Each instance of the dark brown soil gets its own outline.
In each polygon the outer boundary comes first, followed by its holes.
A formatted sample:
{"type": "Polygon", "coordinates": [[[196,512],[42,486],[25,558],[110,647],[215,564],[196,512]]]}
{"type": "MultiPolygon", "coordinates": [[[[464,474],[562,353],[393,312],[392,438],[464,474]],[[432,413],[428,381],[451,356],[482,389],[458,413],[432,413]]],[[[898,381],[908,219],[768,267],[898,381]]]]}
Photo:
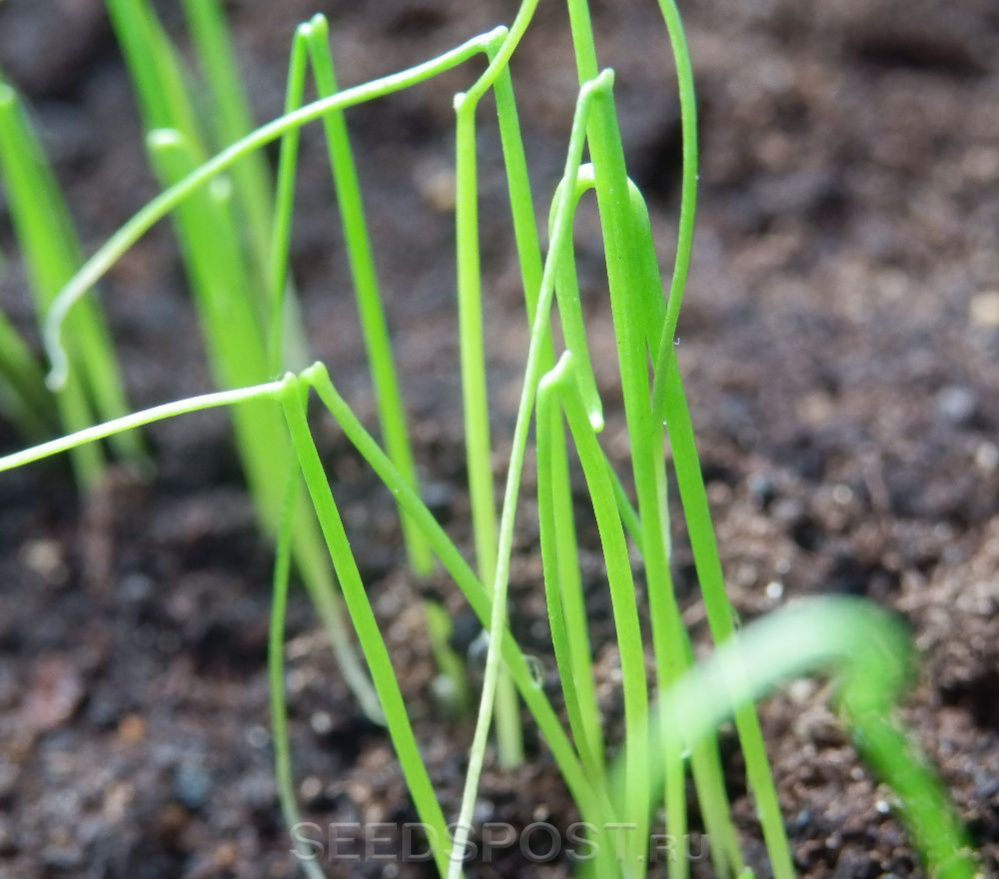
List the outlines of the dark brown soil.
{"type": "MultiPolygon", "coordinates": [[[[746,620],[804,594],[864,595],[905,615],[923,653],[922,673],[904,713],[941,771],[991,876],[999,875],[999,15],[994,0],[815,0],[708,0],[685,4],[699,83],[704,159],[697,250],[679,344],[733,600],[746,620]]],[[[82,507],[63,463],[32,467],[0,478],[0,876],[22,879],[293,876],[272,782],[265,667],[270,557],[256,533],[223,414],[194,416],[149,430],[160,469],[146,485],[121,474],[82,507]]],[[[419,459],[435,510],[468,548],[454,314],[452,232],[447,206],[453,152],[451,94],[469,81],[465,74],[356,112],[352,120],[419,459]]],[[[0,66],[30,97],[89,249],[153,194],[127,81],[99,1],[0,2],[0,66]]],[[[797,680],[761,707],[800,874],[815,879],[921,875],[888,793],[869,778],[829,708],[822,684],[797,680]]],[[[415,819],[385,733],[361,719],[334,669],[310,608],[299,594],[291,603],[289,661],[296,776],[310,821],[398,822],[415,819]]],[[[442,720],[429,691],[433,669],[422,629],[418,587],[405,572],[391,503],[330,424],[320,426],[323,450],[447,814],[456,814],[472,721],[442,720]]],[[[675,232],[679,152],[678,115],[660,17],[652,0],[595,2],[604,61],[617,67],[620,109],[633,175],[648,194],[665,261],[675,232]]],[[[146,238],[113,274],[105,296],[136,407],[208,389],[198,335],[167,227],[146,238]]],[[[373,413],[318,132],[307,134],[294,262],[315,350],[367,420],[373,413]]],[[[331,16],[341,79],[354,83],[419,60],[513,15],[514,1],[387,0],[318,4],[331,16]]],[[[483,234],[498,457],[505,451],[526,337],[492,122],[483,111],[483,234]]],[[[546,2],[515,66],[541,210],[562,162],[575,78],[561,3],[546,2]]],[[[261,119],[277,113],[291,31],[316,1],[232,3],[236,37],[261,119]]],[[[570,823],[575,815],[545,750],[529,731],[530,766],[512,775],[490,770],[482,788],[481,820],[570,823]]],[[[578,236],[594,350],[609,410],[620,405],[594,212],[586,209],[578,236]]],[[[551,672],[529,499],[512,582],[518,634],[551,672]]],[[[700,645],[706,638],[689,557],[679,547],[674,565],[688,619],[700,645]]],[[[732,790],[751,861],[763,859],[737,756],[731,758],[732,790]]],[[[2,305],[25,329],[32,324],[21,267],[9,260],[2,305]]],[[[531,866],[510,854],[477,876],[565,876],[570,865],[531,866]]],[[[607,610],[596,555],[585,556],[597,624],[607,610]]],[[[476,631],[450,583],[435,582],[468,638],[476,631]]],[[[606,446],[622,459],[619,418],[609,427],[606,446]]],[[[0,193],[0,246],[14,251],[0,193]]],[[[354,865],[335,875],[398,875],[354,865]]],[[[0,425],[4,450],[22,442],[0,425]]]]}

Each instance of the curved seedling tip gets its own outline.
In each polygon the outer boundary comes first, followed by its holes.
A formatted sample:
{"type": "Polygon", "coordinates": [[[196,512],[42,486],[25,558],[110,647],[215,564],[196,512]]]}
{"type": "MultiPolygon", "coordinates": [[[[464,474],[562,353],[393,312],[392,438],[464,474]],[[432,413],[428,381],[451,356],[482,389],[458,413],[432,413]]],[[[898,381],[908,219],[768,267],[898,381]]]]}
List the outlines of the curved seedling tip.
{"type": "Polygon", "coordinates": [[[568,350],[563,352],[555,366],[547,372],[544,375],[539,383],[539,395],[543,392],[547,393],[551,390],[558,387],[574,369],[574,357],[571,351],[568,350]]]}
{"type": "Polygon", "coordinates": [[[516,48],[524,34],[537,6],[538,0],[525,0],[512,28],[502,25],[483,35],[483,49],[489,61],[487,69],[469,90],[469,105],[472,113],[479,101],[494,85],[502,70],[507,67],[516,48]]]}
{"type": "MultiPolygon", "coordinates": [[[[69,363],[62,337],[62,327],[72,308],[90,286],[80,285],[74,289],[74,285],[85,273],[85,267],[69,283],[54,301],[45,316],[42,332],[43,344],[48,356],[50,368],[44,382],[50,391],[57,393],[64,389],[68,380],[69,370],[69,363]],[[65,291],[72,291],[67,296],[65,291]]],[[[180,130],[168,128],[160,128],[149,131],[145,139],[148,151],[154,159],[188,146],[187,140],[180,130]]]]}
{"type": "MultiPolygon", "coordinates": [[[[301,378],[311,386],[315,386],[317,382],[324,383],[330,382],[328,369],[324,363],[320,361],[316,361],[310,366],[306,368],[299,374],[301,378]]],[[[295,377],[295,373],[288,373],[288,376],[295,377]]]]}
{"type": "Polygon", "coordinates": [[[605,68],[594,79],[587,82],[582,89],[584,93],[588,91],[610,91],[614,87],[616,76],[615,71],[611,68],[605,68]]]}
{"type": "Polygon", "coordinates": [[[580,168],[577,177],[577,187],[578,189],[577,198],[581,197],[584,192],[596,187],[595,169],[592,163],[585,163],[580,168]]]}
{"type": "Polygon", "coordinates": [[[306,24],[317,37],[327,37],[329,32],[329,25],[327,17],[321,12],[315,14],[306,24]]]}
{"type": "MultiPolygon", "coordinates": [[[[189,173],[188,166],[197,167],[195,149],[190,137],[181,130],[173,128],[161,128],[150,131],[146,136],[146,145],[153,167],[163,180],[182,179],[189,173]]],[[[208,196],[217,202],[227,202],[233,194],[231,178],[226,175],[219,175],[208,181],[206,187],[208,196]]]]}
{"type": "MultiPolygon", "coordinates": [[[[539,385],[539,394],[542,389],[548,392],[566,387],[571,384],[575,386],[575,390],[582,402],[583,395],[580,357],[571,350],[565,350],[561,356],[558,362],[543,378],[539,385]]],[[[605,425],[602,411],[589,412],[584,404],[584,409],[589,425],[595,434],[601,433],[605,425]]],[[[591,369],[587,359],[586,368],[591,369]]]]}
{"type": "MultiPolygon", "coordinates": [[[[504,44],[510,35],[510,28],[505,25],[499,25],[492,30],[487,32],[482,35],[484,53],[491,64],[495,61],[504,44]]],[[[479,80],[485,80],[489,72],[488,68],[487,70],[479,80]]],[[[486,91],[492,84],[490,80],[482,91],[486,91]]]]}
{"type": "MultiPolygon", "coordinates": [[[[565,238],[561,253],[557,254],[556,294],[565,343],[569,352],[573,352],[578,366],[575,371],[577,385],[591,426],[598,434],[604,427],[603,409],[588,348],[585,323],[582,312],[572,237],[570,233],[565,238]]],[[[574,218],[581,196],[593,185],[593,170],[591,164],[580,168],[573,192],[569,195],[570,207],[570,223],[574,218]]],[[[554,231],[557,212],[563,198],[563,193],[568,181],[562,181],[557,188],[552,204],[549,221],[549,238],[554,241],[554,231]]]]}
{"type": "Polygon", "coordinates": [[[279,389],[279,396],[283,397],[291,393],[299,392],[303,381],[308,382],[307,377],[308,369],[299,374],[292,371],[286,371],[282,377],[276,383],[279,389]]]}
{"type": "MultiPolygon", "coordinates": [[[[589,421],[595,432],[600,433],[604,427],[603,410],[589,353],[575,270],[571,239],[564,254],[559,254],[559,268],[556,290],[565,341],[568,348],[577,354],[576,381],[589,421]]],[[[570,196],[570,217],[574,218],[579,202],[585,193],[596,186],[595,170],[591,162],[581,166],[577,174],[574,190],[570,196]]],[[[627,178],[633,216],[644,217],[644,228],[648,230],[648,213],[644,198],[634,180],[627,178]]],[[[662,296],[661,285],[653,251],[647,294],[662,296]]],[[[549,217],[549,236],[553,237],[555,219],[566,183],[562,180],[557,187],[549,217]]],[[[605,88],[613,83],[613,72],[608,70],[602,81],[599,77],[592,81],[598,88],[605,88]]],[[[655,321],[650,319],[649,326],[656,326],[655,321]]]]}
{"type": "Polygon", "coordinates": [[[483,50],[489,60],[494,61],[503,44],[510,35],[510,28],[505,25],[500,25],[489,31],[484,33],[481,38],[483,45],[483,50]]]}
{"type": "Polygon", "coordinates": [[[68,363],[62,343],[62,325],[72,308],[143,235],[187,198],[249,153],[265,146],[293,129],[298,128],[331,112],[342,110],[408,88],[458,66],[489,47],[504,31],[499,28],[467,41],[459,46],[423,63],[352,88],[296,109],[256,129],[220,152],[147,204],[114,234],[80,269],[66,284],[56,297],[46,316],[42,336],[51,367],[46,382],[50,390],[57,391],[64,387],[68,373],[68,363]]]}
{"type": "MultiPolygon", "coordinates": [[[[533,323],[525,373],[517,413],[502,502],[493,584],[493,604],[490,612],[489,631],[497,634],[505,631],[510,569],[518,497],[538,383],[544,370],[540,352],[547,335],[557,262],[553,257],[563,244],[563,238],[570,230],[569,204],[564,192],[556,218],[553,246],[545,266],[533,323]]],[[[492,718],[492,710],[502,667],[500,651],[501,638],[490,640],[482,686],[479,711],[469,757],[453,849],[464,853],[473,816],[492,718]]],[[[568,180],[576,179],[586,141],[586,129],[594,92],[592,87],[582,89],[577,102],[562,177],[568,180]]],[[[460,873],[461,862],[453,862],[448,879],[455,879],[460,873]]],[[[607,82],[607,77],[599,77],[598,89],[607,82]]],[[[504,62],[502,52],[491,67],[504,62]]],[[[510,49],[511,41],[505,45],[504,52],[510,49]]],[[[521,12],[531,6],[526,3],[521,12]]]]}
{"type": "Polygon", "coordinates": [[[162,404],[113,419],[0,458],[0,472],[11,470],[59,454],[64,453],[83,445],[105,439],[152,423],[195,412],[235,405],[253,400],[277,399],[283,391],[283,383],[272,382],[264,384],[201,395],[170,403],[162,404]]]}
{"type": "Polygon", "coordinates": [[[483,52],[489,61],[489,67],[467,92],[459,92],[454,97],[453,106],[456,113],[464,110],[474,113],[476,105],[483,95],[493,84],[499,69],[502,65],[496,62],[510,34],[510,30],[506,25],[501,25],[485,33],[478,38],[483,52]]]}
{"type": "Polygon", "coordinates": [[[300,23],[296,28],[293,43],[298,40],[309,39],[313,33],[314,27],[314,20],[322,13],[316,13],[318,14],[311,19],[300,23]]]}
{"type": "Polygon", "coordinates": [[[61,306],[60,300],[56,300],[48,311],[42,331],[44,347],[47,351],[50,364],[49,371],[45,378],[46,387],[53,393],[58,393],[65,388],[68,378],[68,361],[64,347],[62,343],[61,332],[67,309],[61,306]]]}

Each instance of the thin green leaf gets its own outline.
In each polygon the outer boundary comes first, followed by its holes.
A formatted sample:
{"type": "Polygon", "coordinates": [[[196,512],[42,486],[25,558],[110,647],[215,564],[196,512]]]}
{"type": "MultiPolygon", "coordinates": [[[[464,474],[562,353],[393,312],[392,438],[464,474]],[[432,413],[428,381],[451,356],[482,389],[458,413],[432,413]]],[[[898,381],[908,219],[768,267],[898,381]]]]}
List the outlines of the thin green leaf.
{"type": "Polygon", "coordinates": [[[283,399],[285,413],[296,454],[338,577],[341,583],[345,600],[384,713],[387,728],[420,819],[433,832],[428,835],[435,862],[442,876],[449,870],[450,833],[417,744],[390,657],[362,581],[336,504],[306,420],[305,407],[308,385],[297,380],[286,381],[283,399]]]}
{"type": "MultiPolygon", "coordinates": [[[[379,285],[357,172],[345,117],[342,112],[332,112],[323,117],[323,123],[361,326],[382,432],[387,450],[400,470],[417,486],[417,474],[407,430],[404,407],[379,285]]],[[[327,21],[323,15],[317,15],[311,20],[307,40],[319,98],[329,98],[339,91],[329,42],[327,21]]],[[[403,535],[411,565],[418,575],[430,574],[433,563],[432,556],[422,537],[406,517],[402,516],[403,535]]]]}

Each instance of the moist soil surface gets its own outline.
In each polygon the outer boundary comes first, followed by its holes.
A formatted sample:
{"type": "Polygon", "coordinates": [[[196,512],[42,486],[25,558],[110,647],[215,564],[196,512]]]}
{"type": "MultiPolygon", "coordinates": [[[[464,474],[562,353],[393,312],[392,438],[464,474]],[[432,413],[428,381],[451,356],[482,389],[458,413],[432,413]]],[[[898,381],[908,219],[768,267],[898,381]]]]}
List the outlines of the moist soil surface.
{"type": "MultiPolygon", "coordinates": [[[[999,664],[999,11],[992,0],[815,0],[705,0],[685,5],[698,82],[703,161],[696,254],[678,342],[732,599],[744,622],[805,595],[862,595],[900,614],[911,626],[923,663],[902,713],[943,777],[991,876],[999,875],[999,664]]],[[[0,477],[0,876],[26,878],[284,877],[296,873],[274,794],[265,665],[271,555],[255,528],[225,415],[192,415],[148,430],[158,469],[150,480],[119,471],[82,503],[63,460],[0,477]]],[[[470,551],[457,362],[453,244],[453,94],[469,84],[469,71],[350,114],[426,498],[451,534],[470,551]]],[[[0,67],[28,95],[89,252],[153,194],[129,84],[100,2],[0,3],[0,67]]],[[[759,707],[799,873],[812,879],[922,876],[890,792],[871,779],[830,707],[828,682],[793,681],[759,707]]],[[[430,593],[452,612],[457,648],[467,650],[480,631],[454,587],[442,575],[420,584],[406,570],[391,501],[333,425],[317,416],[318,439],[446,814],[456,816],[473,718],[448,719],[433,695],[434,667],[424,632],[420,599],[430,593]]],[[[296,780],[305,817],[317,823],[415,821],[385,730],[365,721],[338,676],[311,608],[297,590],[289,608],[288,678],[296,780]]],[[[389,0],[372,3],[232,3],[235,40],[260,119],[277,115],[293,25],[319,9],[330,15],[341,81],[352,84],[416,62],[513,16],[513,1],[389,0]]],[[[147,406],[211,388],[174,240],[166,224],[137,245],[103,287],[133,406],[147,406]]],[[[618,70],[617,97],[632,175],[646,193],[667,271],[677,219],[680,132],[667,43],[655,2],[593,2],[603,60],[618,70]]],[[[292,258],[315,354],[370,425],[374,412],[319,131],[307,132],[292,258]]],[[[490,106],[482,109],[483,257],[498,475],[505,460],[527,337],[490,106]]],[[[547,2],[514,65],[540,214],[546,210],[563,159],[576,84],[563,5],[547,2]]],[[[489,758],[477,820],[569,825],[577,816],[546,749],[527,722],[528,766],[502,773],[489,758]]],[[[612,335],[595,208],[584,207],[576,234],[594,356],[610,421],[604,445],[627,473],[612,335]]],[[[513,627],[557,700],[528,475],[512,575],[513,627]]],[[[584,568],[609,736],[619,736],[621,706],[596,534],[579,493],[584,568]]],[[[769,875],[732,733],[723,739],[734,810],[751,865],[769,875]]],[[[699,651],[709,644],[690,556],[679,538],[673,564],[683,609],[699,651]]],[[[470,876],[569,876],[571,863],[529,864],[514,848],[471,870],[470,876]]],[[[21,264],[7,259],[2,305],[30,335],[32,323],[21,264]]],[[[431,876],[430,866],[336,863],[331,876],[431,876]]],[[[0,242],[7,257],[16,249],[0,194],[0,242]]],[[[177,3],[161,4],[168,26],[178,31],[177,3]]],[[[23,441],[0,426],[4,451],[23,441]]]]}

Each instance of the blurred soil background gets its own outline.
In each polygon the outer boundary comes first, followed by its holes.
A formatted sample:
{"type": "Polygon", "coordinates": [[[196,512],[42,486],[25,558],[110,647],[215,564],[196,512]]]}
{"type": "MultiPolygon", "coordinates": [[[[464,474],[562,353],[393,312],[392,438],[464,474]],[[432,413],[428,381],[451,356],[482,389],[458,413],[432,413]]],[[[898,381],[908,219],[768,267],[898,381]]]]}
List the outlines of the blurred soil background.
{"type": "MultiPolygon", "coordinates": [[[[679,344],[732,598],[745,622],[802,595],[864,595],[906,617],[924,661],[904,715],[941,771],[991,875],[999,875],[999,9],[993,0],[703,0],[684,3],[698,83],[703,163],[696,251],[679,344]]],[[[272,782],[265,663],[271,556],[256,533],[224,413],[190,416],[149,430],[160,467],[148,484],[120,472],[90,503],[80,505],[64,462],[30,468],[0,477],[0,873],[13,879],[293,876],[272,782]]],[[[453,245],[453,94],[471,82],[468,70],[349,114],[427,500],[452,534],[470,549],[458,378],[453,245]]],[[[0,1],[0,66],[29,99],[89,252],[157,191],[145,162],[132,91],[99,0],[0,1]]],[[[830,709],[825,683],[803,679],[783,689],[760,708],[799,870],[808,879],[921,876],[888,792],[870,779],[830,709]]],[[[456,814],[472,720],[447,721],[430,693],[434,670],[422,626],[420,592],[442,596],[456,620],[456,644],[466,649],[479,631],[449,582],[415,583],[404,567],[392,503],[331,423],[317,419],[321,446],[447,813],[456,814]]],[[[351,84],[415,63],[515,15],[513,0],[380,0],[376,3],[244,0],[230,4],[235,42],[260,120],[279,113],[292,28],[317,10],[329,14],[341,82],[351,84]]],[[[338,678],[311,610],[299,593],[290,610],[289,678],[296,770],[305,815],[319,823],[415,820],[385,732],[363,721],[338,678]]],[[[667,40],[653,0],[593,0],[603,63],[617,68],[619,108],[632,175],[648,195],[664,268],[670,268],[679,194],[681,133],[667,40]]],[[[168,224],[146,237],[112,273],[103,294],[137,408],[209,390],[201,344],[168,224]]],[[[305,134],[293,261],[315,353],[369,424],[373,411],[320,131],[305,134]]],[[[497,473],[505,459],[527,338],[494,121],[489,104],[480,112],[486,321],[492,357],[497,473]]],[[[545,214],[563,159],[576,85],[565,10],[549,0],[513,64],[540,214],[545,214]]],[[[570,823],[576,816],[545,750],[529,730],[530,766],[515,774],[486,773],[479,820],[570,823]]],[[[594,355],[609,412],[621,408],[595,207],[581,212],[576,235],[594,355]]],[[[512,580],[515,630],[558,692],[545,621],[529,477],[512,580]]],[[[607,715],[619,715],[606,587],[581,493],[585,573],[607,715]]],[[[29,334],[33,332],[25,281],[0,192],[1,304],[29,334]]],[[[691,560],[680,539],[673,566],[687,620],[701,649],[708,643],[691,560]]],[[[726,740],[732,793],[752,864],[764,861],[734,742],[726,740]]],[[[536,867],[510,853],[470,876],[570,876],[568,862],[536,867]]],[[[426,867],[353,866],[330,875],[431,875],[426,867]]],[[[604,445],[625,464],[620,418],[611,419],[604,445]]],[[[180,32],[178,3],[159,4],[172,33],[180,32]]],[[[14,451],[22,440],[0,424],[0,448],[14,451]]]]}

